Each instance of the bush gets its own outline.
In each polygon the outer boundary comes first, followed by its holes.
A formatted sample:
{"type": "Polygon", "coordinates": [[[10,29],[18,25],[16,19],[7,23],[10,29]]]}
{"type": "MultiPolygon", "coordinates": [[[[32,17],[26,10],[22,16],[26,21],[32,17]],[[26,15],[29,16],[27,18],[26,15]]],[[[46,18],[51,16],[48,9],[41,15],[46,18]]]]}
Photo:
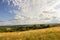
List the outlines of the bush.
{"type": "Polygon", "coordinates": [[[6,27],[2,28],[4,27],[0,28],[0,32],[10,32],[21,31],[32,30],[45,28],[52,27],[49,25],[28,25],[30,26],[24,25],[26,26],[18,26],[6,27]],[[13,29],[13,27],[14,27],[14,28],[13,29]]]}

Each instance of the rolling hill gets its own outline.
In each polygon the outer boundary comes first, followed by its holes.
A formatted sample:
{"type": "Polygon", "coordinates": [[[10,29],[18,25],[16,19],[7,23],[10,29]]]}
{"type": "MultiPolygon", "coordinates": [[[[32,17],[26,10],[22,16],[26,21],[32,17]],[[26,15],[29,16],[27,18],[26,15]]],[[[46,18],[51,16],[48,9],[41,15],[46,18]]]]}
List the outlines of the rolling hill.
{"type": "Polygon", "coordinates": [[[4,33],[0,33],[0,40],[60,40],[60,27],[54,27],[50,28],[42,29],[32,30],[20,32],[10,32],[4,33]]]}

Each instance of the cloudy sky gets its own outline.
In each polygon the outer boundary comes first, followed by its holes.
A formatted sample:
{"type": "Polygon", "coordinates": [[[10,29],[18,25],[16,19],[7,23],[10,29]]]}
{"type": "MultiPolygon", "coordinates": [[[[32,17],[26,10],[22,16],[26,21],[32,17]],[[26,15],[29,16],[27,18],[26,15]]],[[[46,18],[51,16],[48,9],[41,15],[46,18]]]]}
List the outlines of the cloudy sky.
{"type": "Polygon", "coordinates": [[[17,25],[30,24],[39,24],[48,23],[46,24],[51,23],[60,23],[60,11],[59,13],[60,9],[60,1],[58,0],[44,0],[46,1],[42,0],[0,0],[0,25],[17,25]]]}

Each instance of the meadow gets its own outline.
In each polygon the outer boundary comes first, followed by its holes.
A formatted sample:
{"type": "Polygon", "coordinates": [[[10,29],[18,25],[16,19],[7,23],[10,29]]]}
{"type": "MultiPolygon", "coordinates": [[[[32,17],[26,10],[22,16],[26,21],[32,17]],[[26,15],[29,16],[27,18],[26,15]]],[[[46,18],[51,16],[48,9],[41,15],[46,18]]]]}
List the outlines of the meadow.
{"type": "Polygon", "coordinates": [[[5,32],[1,33],[0,34],[0,40],[60,40],[60,27],[52,27],[50,28],[41,29],[33,30],[26,31],[18,32],[9,32],[3,33],[5,32]]]}

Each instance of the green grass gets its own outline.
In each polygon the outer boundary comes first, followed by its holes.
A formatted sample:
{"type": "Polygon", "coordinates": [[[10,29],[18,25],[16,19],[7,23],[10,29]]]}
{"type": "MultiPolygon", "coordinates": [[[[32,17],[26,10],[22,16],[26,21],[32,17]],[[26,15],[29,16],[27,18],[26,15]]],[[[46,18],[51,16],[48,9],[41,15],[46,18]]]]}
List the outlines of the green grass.
{"type": "Polygon", "coordinates": [[[51,28],[41,29],[37,30],[33,30],[20,32],[10,32],[4,33],[0,33],[0,40],[60,40],[60,27],[53,27],[51,28]]]}

